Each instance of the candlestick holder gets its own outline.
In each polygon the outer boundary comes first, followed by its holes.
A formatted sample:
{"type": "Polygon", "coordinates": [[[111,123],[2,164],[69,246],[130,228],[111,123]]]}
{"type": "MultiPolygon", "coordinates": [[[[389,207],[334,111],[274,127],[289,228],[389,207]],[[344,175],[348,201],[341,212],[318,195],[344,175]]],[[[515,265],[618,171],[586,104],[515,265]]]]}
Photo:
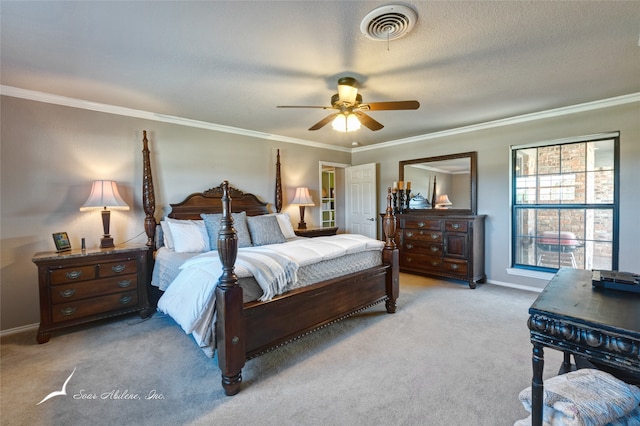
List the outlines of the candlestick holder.
{"type": "Polygon", "coordinates": [[[393,194],[392,192],[393,202],[393,212],[396,213],[398,212],[397,199],[397,190],[394,190],[393,194]]]}
{"type": "Polygon", "coordinates": [[[405,207],[405,190],[403,189],[398,189],[399,199],[399,211],[400,213],[404,213],[405,207]]]}

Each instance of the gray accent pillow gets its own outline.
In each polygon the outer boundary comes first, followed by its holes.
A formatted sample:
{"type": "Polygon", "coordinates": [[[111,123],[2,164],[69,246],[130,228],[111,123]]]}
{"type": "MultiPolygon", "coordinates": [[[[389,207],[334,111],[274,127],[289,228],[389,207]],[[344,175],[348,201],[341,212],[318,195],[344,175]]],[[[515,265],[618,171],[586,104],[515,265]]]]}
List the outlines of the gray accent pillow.
{"type": "MultiPolygon", "coordinates": [[[[246,212],[241,212],[239,213],[232,213],[233,222],[233,226],[236,231],[238,242],[238,247],[248,247],[252,246],[251,237],[247,225],[247,219],[246,212]]],[[[222,215],[220,214],[200,214],[203,220],[209,237],[210,250],[217,250],[217,241],[220,228],[220,222],[222,215]]]]}
{"type": "Polygon", "coordinates": [[[272,215],[263,215],[261,216],[251,216],[247,217],[247,222],[252,241],[254,246],[283,243],[287,241],[281,230],[276,216],[272,215]]]}

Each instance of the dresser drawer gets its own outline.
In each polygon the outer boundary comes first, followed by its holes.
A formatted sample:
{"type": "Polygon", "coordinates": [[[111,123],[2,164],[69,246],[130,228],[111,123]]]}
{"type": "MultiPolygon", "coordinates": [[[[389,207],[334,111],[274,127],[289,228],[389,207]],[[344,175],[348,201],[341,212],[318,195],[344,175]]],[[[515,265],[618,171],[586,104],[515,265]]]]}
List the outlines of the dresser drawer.
{"type": "Polygon", "coordinates": [[[439,231],[441,230],[441,220],[431,220],[409,219],[404,219],[402,227],[406,229],[408,228],[425,229],[439,231]]]}
{"type": "Polygon", "coordinates": [[[96,278],[96,265],[87,265],[85,266],[72,267],[68,268],[52,269],[50,273],[51,274],[50,281],[51,285],[56,285],[82,281],[91,280],[96,278]]]}
{"type": "Polygon", "coordinates": [[[436,269],[442,267],[443,261],[441,257],[425,255],[426,254],[411,254],[407,253],[406,255],[400,258],[400,265],[417,269],[436,269]]]}
{"type": "Polygon", "coordinates": [[[138,300],[137,291],[129,291],[88,299],[68,303],[54,304],[51,309],[52,319],[54,323],[73,320],[80,318],[131,307],[136,307],[138,300]]]}
{"type": "Polygon", "coordinates": [[[137,261],[134,259],[130,260],[126,260],[115,262],[104,263],[99,265],[99,271],[100,277],[105,277],[112,276],[135,273],[137,272],[137,261]]]}
{"type": "Polygon", "coordinates": [[[405,229],[403,232],[403,240],[412,240],[434,242],[443,242],[442,232],[429,230],[419,229],[405,229]]]}
{"type": "Polygon", "coordinates": [[[405,253],[418,254],[422,254],[434,256],[443,256],[443,245],[440,243],[434,243],[426,241],[416,240],[405,240],[402,248],[405,253]]]}
{"type": "Polygon", "coordinates": [[[52,303],[65,303],[90,297],[99,296],[119,292],[126,290],[133,290],[137,288],[137,274],[131,274],[122,276],[103,279],[93,281],[62,285],[56,286],[51,288],[51,297],[52,303]]]}
{"type": "Polygon", "coordinates": [[[444,270],[453,273],[466,276],[468,271],[468,265],[467,261],[448,259],[444,258],[443,264],[444,270]]]}
{"type": "Polygon", "coordinates": [[[466,233],[468,229],[468,223],[465,221],[451,221],[447,220],[446,222],[445,220],[445,231],[454,232],[462,232],[466,233]]]}

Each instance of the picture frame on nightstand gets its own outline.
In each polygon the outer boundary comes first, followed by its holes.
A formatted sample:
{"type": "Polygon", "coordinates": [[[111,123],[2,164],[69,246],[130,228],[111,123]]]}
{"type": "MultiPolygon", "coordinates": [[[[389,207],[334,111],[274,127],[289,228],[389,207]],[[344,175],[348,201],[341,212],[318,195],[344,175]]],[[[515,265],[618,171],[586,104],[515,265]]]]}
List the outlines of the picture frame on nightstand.
{"type": "Polygon", "coordinates": [[[59,232],[57,233],[53,233],[53,239],[56,247],[56,251],[58,252],[71,251],[71,246],[67,232],[59,232]]]}

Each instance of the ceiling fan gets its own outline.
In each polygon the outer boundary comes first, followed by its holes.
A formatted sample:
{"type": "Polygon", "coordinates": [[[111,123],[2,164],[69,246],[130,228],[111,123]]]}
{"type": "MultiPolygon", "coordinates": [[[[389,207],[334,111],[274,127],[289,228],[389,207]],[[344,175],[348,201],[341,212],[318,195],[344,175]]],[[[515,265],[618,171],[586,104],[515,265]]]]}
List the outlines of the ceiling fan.
{"type": "Polygon", "coordinates": [[[355,86],[356,82],[355,78],[351,77],[343,77],[338,80],[338,93],[331,96],[331,106],[276,106],[279,108],[320,108],[337,111],[324,118],[309,128],[310,131],[317,130],[332,122],[335,130],[346,131],[356,130],[361,124],[373,131],[383,129],[383,125],[368,115],[364,111],[397,110],[413,110],[418,109],[420,105],[418,101],[414,100],[380,102],[362,103],[362,97],[355,86]]]}

